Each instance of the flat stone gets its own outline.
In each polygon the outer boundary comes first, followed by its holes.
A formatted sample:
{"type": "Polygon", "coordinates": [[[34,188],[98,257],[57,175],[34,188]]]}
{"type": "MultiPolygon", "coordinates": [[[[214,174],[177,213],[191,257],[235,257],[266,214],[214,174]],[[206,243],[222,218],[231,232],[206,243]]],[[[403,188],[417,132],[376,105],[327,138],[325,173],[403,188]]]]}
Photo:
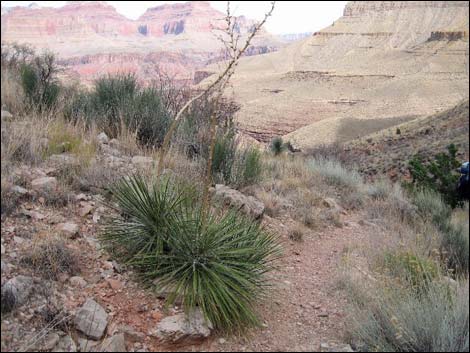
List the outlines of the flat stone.
{"type": "Polygon", "coordinates": [[[161,340],[176,343],[184,341],[198,341],[206,338],[210,336],[212,328],[212,324],[204,318],[203,312],[199,309],[197,309],[188,315],[182,313],[172,316],[167,317],[160,321],[158,324],[154,335],[161,340]]]}
{"type": "Polygon", "coordinates": [[[354,351],[349,344],[345,344],[327,343],[321,343],[320,346],[320,352],[354,352],[354,351]]]}
{"type": "Polygon", "coordinates": [[[73,238],[79,235],[79,227],[77,224],[73,223],[61,223],[57,225],[57,229],[61,232],[73,238]]]}
{"type": "Polygon", "coordinates": [[[78,341],[78,345],[80,353],[81,352],[91,352],[96,350],[94,349],[99,343],[95,341],[94,341],[84,338],[79,337],[77,341],[78,341]]]}
{"type": "Polygon", "coordinates": [[[57,187],[57,179],[54,177],[42,177],[40,178],[34,179],[31,183],[33,190],[49,192],[54,192],[57,187]]]}
{"type": "Polygon", "coordinates": [[[105,331],[108,321],[108,315],[102,307],[92,299],[87,299],[87,300],[79,310],[78,310],[74,320],[74,323],[77,329],[89,337],[93,339],[98,340],[102,337],[105,331]]]}
{"type": "Polygon", "coordinates": [[[99,351],[104,352],[127,352],[126,346],[125,343],[125,338],[123,333],[120,333],[107,338],[103,341],[100,347],[99,351]]]}
{"type": "Polygon", "coordinates": [[[16,185],[14,185],[11,189],[13,192],[19,195],[24,195],[28,194],[29,191],[26,189],[20,186],[16,185]]]}
{"type": "Polygon", "coordinates": [[[107,279],[107,282],[110,288],[116,291],[122,289],[123,285],[119,280],[111,279],[107,279]]]}
{"type": "Polygon", "coordinates": [[[81,288],[83,288],[87,286],[87,283],[82,277],[78,276],[74,276],[69,279],[70,284],[74,287],[81,288]]]}
{"type": "Polygon", "coordinates": [[[45,215],[42,214],[36,211],[29,210],[23,209],[21,210],[21,214],[26,215],[26,216],[36,220],[41,220],[45,218],[45,215]]]}
{"type": "Polygon", "coordinates": [[[67,335],[61,338],[56,346],[52,351],[53,352],[77,352],[77,347],[71,336],[67,335]]]}
{"type": "Polygon", "coordinates": [[[254,219],[258,219],[262,217],[265,210],[265,206],[262,202],[251,196],[247,196],[238,191],[227,186],[221,184],[217,184],[213,190],[215,200],[222,202],[226,205],[238,210],[254,219]]]}

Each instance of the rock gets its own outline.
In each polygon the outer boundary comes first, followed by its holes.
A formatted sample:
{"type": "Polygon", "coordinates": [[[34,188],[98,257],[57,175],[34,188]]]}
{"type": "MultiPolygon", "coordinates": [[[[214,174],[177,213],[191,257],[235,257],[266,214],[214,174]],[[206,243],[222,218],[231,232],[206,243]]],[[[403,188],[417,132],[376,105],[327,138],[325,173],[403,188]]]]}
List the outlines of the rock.
{"type": "Polygon", "coordinates": [[[86,203],[85,202],[80,210],[80,216],[83,217],[87,216],[92,211],[94,207],[90,204],[86,203]]]}
{"type": "Polygon", "coordinates": [[[262,217],[264,213],[265,206],[262,202],[251,196],[247,196],[236,190],[232,189],[227,186],[221,184],[217,184],[213,190],[215,199],[229,206],[239,210],[254,219],[258,219],[262,217]]]}
{"type": "Polygon", "coordinates": [[[73,223],[61,223],[57,225],[57,229],[61,232],[73,238],[79,235],[79,227],[77,224],[73,223]]]}
{"type": "Polygon", "coordinates": [[[102,144],[108,144],[109,140],[108,136],[103,132],[101,132],[97,137],[99,143],[102,144]]]}
{"type": "Polygon", "coordinates": [[[6,251],[4,246],[2,243],[1,248],[1,255],[4,255],[6,251]]]}
{"type": "Polygon", "coordinates": [[[12,191],[17,194],[20,195],[24,195],[28,194],[28,190],[20,186],[16,185],[15,185],[11,188],[11,192],[12,191]]]}
{"type": "Polygon", "coordinates": [[[83,288],[87,286],[87,283],[82,277],[78,276],[74,276],[69,279],[70,284],[74,287],[83,288]]]}
{"type": "Polygon", "coordinates": [[[50,351],[55,348],[58,343],[59,343],[60,337],[57,333],[53,332],[52,333],[48,333],[44,338],[40,339],[38,343],[35,346],[35,350],[38,351],[50,351]]]}
{"type": "Polygon", "coordinates": [[[32,292],[33,288],[33,279],[30,277],[19,275],[9,280],[2,286],[1,291],[1,312],[8,312],[24,304],[32,292]]]}
{"type": "Polygon", "coordinates": [[[52,351],[53,352],[77,352],[77,347],[75,343],[70,335],[64,335],[60,340],[56,346],[52,351]]]}
{"type": "Polygon", "coordinates": [[[57,165],[64,166],[70,166],[77,165],[79,164],[79,160],[74,156],[66,154],[54,154],[56,155],[52,155],[47,159],[57,165]]]}
{"type": "Polygon", "coordinates": [[[110,288],[116,291],[122,289],[123,285],[119,280],[111,279],[107,279],[107,282],[110,288]]]}
{"type": "Polygon", "coordinates": [[[120,327],[119,325],[118,331],[122,333],[129,339],[137,341],[142,341],[145,339],[145,335],[141,332],[136,331],[132,326],[126,325],[121,325],[120,327]]]}
{"type": "Polygon", "coordinates": [[[10,112],[5,110],[1,110],[1,119],[9,119],[13,118],[13,116],[10,112]]]}
{"type": "Polygon", "coordinates": [[[119,334],[117,334],[105,339],[101,345],[99,351],[102,352],[126,352],[127,350],[125,344],[125,338],[123,333],[119,334]]]}
{"type": "Polygon", "coordinates": [[[209,337],[212,329],[212,324],[204,318],[204,316],[201,310],[197,309],[188,315],[182,313],[172,316],[167,317],[160,321],[156,329],[155,336],[164,341],[175,343],[185,341],[197,341],[209,337]]]}
{"type": "Polygon", "coordinates": [[[354,352],[354,351],[349,344],[345,344],[327,343],[321,343],[320,346],[320,352],[354,352]]]}
{"type": "Polygon", "coordinates": [[[79,310],[78,310],[74,319],[74,323],[77,329],[82,332],[89,337],[93,339],[99,340],[103,335],[106,329],[108,316],[104,309],[97,303],[91,299],[87,299],[87,300],[79,310]]]}
{"type": "Polygon", "coordinates": [[[57,179],[54,177],[43,177],[35,179],[31,182],[31,184],[33,189],[37,191],[52,192],[54,192],[57,187],[57,179]]]}
{"type": "Polygon", "coordinates": [[[85,338],[78,338],[78,344],[80,353],[81,352],[90,352],[95,350],[94,347],[96,347],[99,343],[95,341],[90,340],[85,338]]]}
{"type": "Polygon", "coordinates": [[[135,156],[133,157],[132,158],[132,164],[142,168],[151,167],[153,163],[153,159],[151,157],[139,156],[135,156]]]}
{"type": "Polygon", "coordinates": [[[27,209],[22,209],[21,212],[21,214],[26,215],[26,216],[36,220],[41,220],[45,218],[45,215],[42,214],[38,212],[34,211],[26,210],[27,209]]]}
{"type": "Polygon", "coordinates": [[[322,203],[324,207],[332,209],[341,210],[342,208],[337,204],[336,200],[335,200],[331,198],[326,198],[322,200],[322,203]]]}

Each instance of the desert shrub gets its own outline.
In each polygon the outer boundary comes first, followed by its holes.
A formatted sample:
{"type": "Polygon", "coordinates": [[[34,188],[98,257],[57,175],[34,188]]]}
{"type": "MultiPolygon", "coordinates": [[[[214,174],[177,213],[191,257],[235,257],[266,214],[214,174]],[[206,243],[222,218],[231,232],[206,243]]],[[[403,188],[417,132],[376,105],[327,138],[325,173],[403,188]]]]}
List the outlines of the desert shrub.
{"type": "Polygon", "coordinates": [[[362,185],[362,179],[360,175],[356,170],[352,169],[347,169],[341,165],[338,161],[320,158],[318,159],[310,159],[309,166],[313,172],[318,174],[330,185],[342,188],[349,190],[358,190],[362,185]]]}
{"type": "Polygon", "coordinates": [[[428,219],[438,228],[440,236],[441,249],[446,255],[449,267],[464,272],[468,272],[469,260],[469,243],[468,220],[468,212],[455,209],[454,213],[461,213],[464,217],[452,219],[452,210],[450,206],[446,204],[440,194],[432,191],[421,191],[414,194],[413,202],[417,207],[418,211],[424,219],[428,219]]]}
{"type": "Polygon", "coordinates": [[[285,149],[285,146],[282,137],[276,137],[271,141],[270,148],[271,152],[276,156],[282,153],[285,149]]]}
{"type": "Polygon", "coordinates": [[[384,255],[384,261],[385,267],[395,275],[395,276],[403,278],[414,288],[420,290],[426,287],[439,273],[438,266],[430,259],[411,252],[400,252],[396,253],[392,252],[386,252],[384,255]]]}
{"type": "Polygon", "coordinates": [[[21,65],[20,72],[22,87],[27,98],[32,107],[40,111],[52,108],[57,101],[60,93],[60,86],[57,79],[58,67],[56,63],[55,57],[52,53],[46,52],[40,55],[35,55],[32,60],[21,65]]]}
{"type": "Polygon", "coordinates": [[[65,116],[74,121],[84,119],[89,125],[95,124],[112,137],[117,137],[123,128],[136,131],[138,140],[142,145],[153,146],[159,146],[162,142],[165,134],[168,129],[172,119],[163,97],[164,93],[155,86],[144,87],[138,83],[135,75],[131,74],[107,75],[96,80],[93,89],[89,92],[78,92],[70,104],[66,107],[65,116]]]}
{"type": "Polygon", "coordinates": [[[199,197],[192,188],[174,181],[159,179],[150,184],[146,183],[141,177],[132,177],[117,184],[113,189],[113,193],[119,206],[118,210],[124,217],[116,216],[111,219],[101,239],[105,247],[135,268],[147,284],[154,286],[157,279],[159,289],[170,289],[174,294],[167,298],[169,304],[173,303],[177,297],[181,298],[187,312],[198,306],[217,329],[235,331],[258,322],[253,305],[263,292],[266,285],[265,273],[272,269],[272,261],[278,254],[279,248],[275,237],[262,231],[259,225],[234,212],[231,212],[203,217],[200,206],[199,197]]]}
{"type": "Polygon", "coordinates": [[[457,190],[457,184],[459,177],[456,168],[460,166],[460,162],[456,158],[458,150],[456,146],[452,144],[448,146],[448,153],[440,153],[435,156],[434,159],[426,163],[423,160],[419,155],[415,156],[409,163],[409,169],[413,179],[412,182],[415,187],[419,189],[428,189],[440,193],[446,202],[453,207],[457,206],[460,200],[457,190]]]}
{"type": "Polygon", "coordinates": [[[58,237],[47,237],[33,242],[32,247],[21,259],[22,263],[33,268],[36,273],[46,279],[57,280],[59,275],[64,274],[73,275],[79,272],[78,262],[78,258],[74,252],[70,249],[69,249],[64,241],[58,237]]]}
{"type": "Polygon", "coordinates": [[[366,185],[366,192],[368,196],[375,200],[386,200],[389,196],[391,192],[392,188],[392,187],[391,183],[386,180],[382,179],[372,183],[370,183],[366,185]]]}
{"type": "Polygon", "coordinates": [[[256,148],[251,147],[243,150],[237,150],[236,152],[235,167],[229,184],[239,188],[251,185],[258,183],[261,179],[263,167],[262,160],[262,156],[260,151],[256,148]]]}
{"type": "MultiPolygon", "coordinates": [[[[212,174],[216,183],[230,183],[231,178],[235,163],[238,145],[232,133],[230,133],[219,137],[218,136],[215,142],[212,160],[212,174]]],[[[208,156],[204,157],[208,159],[208,156]]],[[[209,154],[209,151],[206,152],[209,154]]]]}
{"type": "Polygon", "coordinates": [[[436,281],[430,283],[426,291],[417,295],[415,291],[401,288],[385,287],[377,289],[373,296],[364,292],[354,297],[354,307],[351,317],[350,325],[351,339],[359,351],[436,352],[464,352],[469,350],[469,335],[468,324],[469,320],[468,281],[464,281],[455,289],[451,288],[446,284],[436,281]]]}

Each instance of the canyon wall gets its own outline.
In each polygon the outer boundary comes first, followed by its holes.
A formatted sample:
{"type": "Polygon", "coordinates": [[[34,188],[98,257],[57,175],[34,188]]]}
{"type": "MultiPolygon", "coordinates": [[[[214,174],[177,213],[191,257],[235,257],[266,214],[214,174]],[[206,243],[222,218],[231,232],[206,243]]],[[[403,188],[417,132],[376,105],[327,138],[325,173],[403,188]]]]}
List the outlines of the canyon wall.
{"type": "MultiPolygon", "coordinates": [[[[212,8],[208,2],[198,1],[163,5],[148,9],[138,20],[131,20],[118,13],[115,8],[102,1],[69,1],[65,6],[58,8],[32,6],[24,7],[2,8],[1,35],[3,43],[27,43],[39,49],[49,49],[57,54],[62,64],[86,81],[90,81],[104,73],[120,71],[134,71],[143,79],[147,79],[150,72],[160,69],[180,80],[192,81],[197,70],[222,58],[222,44],[216,38],[224,24],[224,14],[212,8]]],[[[255,55],[278,50],[284,43],[263,30],[248,51],[246,55],[255,55]]],[[[237,18],[237,32],[246,38],[251,32],[255,22],[242,16],[237,18]]]]}

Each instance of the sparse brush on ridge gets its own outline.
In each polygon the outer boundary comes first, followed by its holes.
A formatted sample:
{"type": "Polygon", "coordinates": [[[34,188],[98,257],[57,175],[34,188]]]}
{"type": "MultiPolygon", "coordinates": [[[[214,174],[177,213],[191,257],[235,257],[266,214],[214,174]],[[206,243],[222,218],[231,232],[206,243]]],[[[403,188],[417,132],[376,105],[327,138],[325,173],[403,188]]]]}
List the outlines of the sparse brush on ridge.
{"type": "Polygon", "coordinates": [[[146,183],[142,177],[134,176],[117,184],[112,190],[118,205],[117,211],[123,215],[113,217],[107,225],[101,239],[106,248],[135,268],[147,284],[152,285],[157,279],[159,288],[171,289],[175,294],[167,299],[170,304],[178,297],[182,299],[186,310],[199,306],[217,329],[231,331],[239,331],[245,327],[259,323],[254,309],[254,305],[268,285],[266,274],[273,269],[273,262],[279,255],[279,247],[276,237],[263,231],[259,225],[234,212],[219,214],[211,214],[203,218],[200,198],[191,187],[161,177],[151,184],[146,183]]]}

